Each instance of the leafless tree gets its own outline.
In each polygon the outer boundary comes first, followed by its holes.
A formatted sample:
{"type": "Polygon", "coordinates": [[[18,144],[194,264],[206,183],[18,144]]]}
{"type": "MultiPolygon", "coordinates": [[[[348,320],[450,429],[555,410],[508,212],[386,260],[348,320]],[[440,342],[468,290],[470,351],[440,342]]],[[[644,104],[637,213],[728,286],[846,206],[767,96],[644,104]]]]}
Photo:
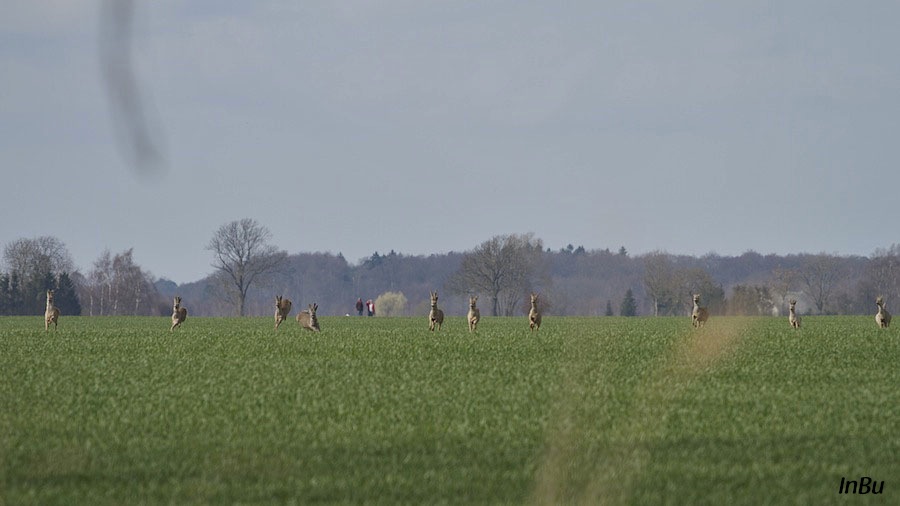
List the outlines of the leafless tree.
{"type": "Polygon", "coordinates": [[[664,252],[656,251],[644,256],[644,283],[647,295],[652,301],[654,309],[654,316],[659,316],[662,309],[663,313],[672,311],[677,304],[677,294],[681,284],[668,254],[664,252]]]}
{"type": "Polygon", "coordinates": [[[89,316],[95,316],[95,307],[98,315],[110,314],[106,308],[107,294],[112,294],[112,283],[114,275],[112,267],[112,257],[111,253],[107,248],[98,259],[94,261],[92,270],[89,273],[87,279],[90,287],[89,292],[89,316]]]}
{"type": "Polygon", "coordinates": [[[244,316],[246,299],[248,291],[253,284],[273,274],[286,259],[286,253],[268,242],[271,237],[270,231],[252,219],[246,218],[225,224],[217,230],[206,248],[216,256],[212,267],[216,268],[221,287],[227,296],[236,306],[238,315],[244,316]]]}
{"type": "Polygon", "coordinates": [[[788,292],[792,290],[797,283],[797,275],[796,271],[779,267],[772,271],[772,276],[768,284],[771,292],[779,297],[779,311],[783,309],[788,292]]]}
{"type": "Polygon", "coordinates": [[[883,296],[889,301],[895,301],[900,300],[900,245],[894,243],[889,249],[877,249],[871,258],[865,270],[864,283],[871,288],[872,293],[883,296]]]}
{"type": "Polygon", "coordinates": [[[4,249],[3,259],[10,273],[15,273],[23,280],[29,280],[36,276],[42,276],[49,272],[58,275],[63,272],[71,272],[73,268],[73,261],[65,245],[57,238],[50,236],[43,236],[32,239],[22,238],[7,245],[4,249]]]}
{"type": "Polygon", "coordinates": [[[668,252],[654,251],[642,257],[644,270],[643,278],[645,291],[653,306],[654,316],[669,315],[690,315],[693,308],[693,294],[700,294],[705,305],[713,315],[722,313],[724,308],[724,290],[703,267],[677,267],[668,252]]]}
{"type": "Polygon", "coordinates": [[[543,242],[530,233],[525,235],[514,234],[494,237],[464,255],[459,270],[447,281],[447,287],[451,292],[459,294],[485,294],[491,299],[492,316],[513,315],[522,305],[522,297],[532,291],[539,282],[543,271],[542,258],[543,242]]]}
{"type": "Polygon", "coordinates": [[[823,313],[831,298],[842,275],[840,258],[823,253],[813,255],[803,255],[802,264],[797,273],[797,277],[804,292],[812,298],[819,314],[823,313]]]}
{"type": "Polygon", "coordinates": [[[120,253],[113,255],[106,249],[95,262],[87,277],[87,311],[89,315],[158,315],[160,297],[153,283],[152,275],[135,264],[132,247],[120,253]]]}
{"type": "Polygon", "coordinates": [[[900,300],[900,244],[893,244],[888,249],[880,248],[876,249],[860,271],[856,284],[856,289],[851,298],[856,304],[852,306],[852,311],[859,313],[868,313],[871,309],[873,300],[881,295],[887,302],[900,300]]]}

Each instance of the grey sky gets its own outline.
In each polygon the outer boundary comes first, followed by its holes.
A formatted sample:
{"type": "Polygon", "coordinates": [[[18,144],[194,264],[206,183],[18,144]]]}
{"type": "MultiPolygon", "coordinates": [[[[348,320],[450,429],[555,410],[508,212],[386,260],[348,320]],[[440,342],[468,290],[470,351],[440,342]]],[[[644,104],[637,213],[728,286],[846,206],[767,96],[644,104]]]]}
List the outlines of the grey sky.
{"type": "Polygon", "coordinates": [[[115,253],[134,246],[136,262],[154,274],[185,283],[209,274],[211,255],[204,249],[217,226],[249,216],[271,229],[274,243],[289,252],[332,251],[354,262],[376,250],[418,254],[464,251],[497,234],[533,232],[554,250],[569,243],[595,248],[698,254],[829,252],[866,255],[899,240],[892,230],[900,177],[896,168],[900,114],[900,4],[893,2],[660,2],[170,1],[137,4],[131,53],[149,124],[163,151],[164,166],[146,176],[137,171],[116,134],[100,63],[99,2],[82,0],[20,2],[4,0],[0,27],[0,174],[0,246],[21,237],[52,235],[63,240],[84,272],[106,247],[115,253]]]}

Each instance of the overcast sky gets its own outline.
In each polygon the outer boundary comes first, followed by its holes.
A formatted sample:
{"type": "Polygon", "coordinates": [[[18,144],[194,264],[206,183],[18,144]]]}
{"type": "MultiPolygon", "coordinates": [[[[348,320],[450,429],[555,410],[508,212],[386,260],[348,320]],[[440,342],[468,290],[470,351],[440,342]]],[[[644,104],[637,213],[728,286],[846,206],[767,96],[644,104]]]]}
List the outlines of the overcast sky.
{"type": "Polygon", "coordinates": [[[0,0],[0,247],[18,238],[51,235],[64,241],[82,272],[107,248],[114,253],[133,247],[135,261],[155,275],[182,283],[200,279],[212,270],[206,245],[219,225],[250,217],[271,229],[273,243],[289,252],[339,251],[352,263],[376,251],[421,254],[468,250],[495,235],[532,232],[554,250],[570,243],[592,249],[626,247],[633,255],[659,249],[673,253],[708,254],[829,252],[866,255],[900,240],[894,226],[900,192],[898,157],[900,125],[900,2],[748,2],[306,1],[148,1],[135,4],[132,34],[96,0],[0,0]],[[158,150],[159,162],[135,156],[135,138],[158,150]]]}

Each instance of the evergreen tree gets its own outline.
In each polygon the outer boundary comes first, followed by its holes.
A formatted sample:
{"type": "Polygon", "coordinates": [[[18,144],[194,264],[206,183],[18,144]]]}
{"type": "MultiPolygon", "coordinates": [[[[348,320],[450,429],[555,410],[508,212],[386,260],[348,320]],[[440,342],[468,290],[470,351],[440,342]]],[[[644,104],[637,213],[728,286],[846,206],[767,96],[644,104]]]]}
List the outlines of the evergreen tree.
{"type": "Polygon", "coordinates": [[[606,307],[605,316],[612,316],[614,315],[613,308],[611,302],[612,301],[608,299],[606,307]]]}
{"type": "Polygon", "coordinates": [[[46,291],[55,289],[56,283],[55,277],[53,273],[49,271],[44,272],[35,274],[30,281],[23,286],[22,293],[24,306],[19,314],[24,315],[43,315],[46,308],[46,291]]]}
{"type": "Polygon", "coordinates": [[[626,292],[620,307],[620,316],[637,316],[637,306],[633,294],[632,290],[629,288],[626,292]]]}
{"type": "Polygon", "coordinates": [[[23,302],[21,282],[20,278],[17,272],[13,271],[10,275],[9,288],[9,300],[8,315],[18,315],[23,314],[23,302]]]}
{"type": "Polygon", "coordinates": [[[76,316],[81,314],[81,306],[77,294],[75,284],[67,272],[63,272],[59,277],[56,288],[54,304],[60,309],[61,314],[69,316],[76,316]]]}
{"type": "Polygon", "coordinates": [[[12,301],[10,291],[10,276],[6,273],[0,272],[0,316],[6,315],[10,315],[12,301]]]}

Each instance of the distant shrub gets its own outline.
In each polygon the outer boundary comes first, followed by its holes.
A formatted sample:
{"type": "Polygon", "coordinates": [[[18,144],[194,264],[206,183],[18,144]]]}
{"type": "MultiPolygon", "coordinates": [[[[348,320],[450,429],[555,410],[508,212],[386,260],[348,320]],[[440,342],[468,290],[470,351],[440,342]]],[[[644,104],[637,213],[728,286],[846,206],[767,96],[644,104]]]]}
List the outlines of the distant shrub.
{"type": "Polygon", "coordinates": [[[375,301],[376,316],[383,316],[387,317],[394,316],[405,316],[407,304],[407,299],[402,292],[392,292],[388,291],[378,296],[375,301]]]}

